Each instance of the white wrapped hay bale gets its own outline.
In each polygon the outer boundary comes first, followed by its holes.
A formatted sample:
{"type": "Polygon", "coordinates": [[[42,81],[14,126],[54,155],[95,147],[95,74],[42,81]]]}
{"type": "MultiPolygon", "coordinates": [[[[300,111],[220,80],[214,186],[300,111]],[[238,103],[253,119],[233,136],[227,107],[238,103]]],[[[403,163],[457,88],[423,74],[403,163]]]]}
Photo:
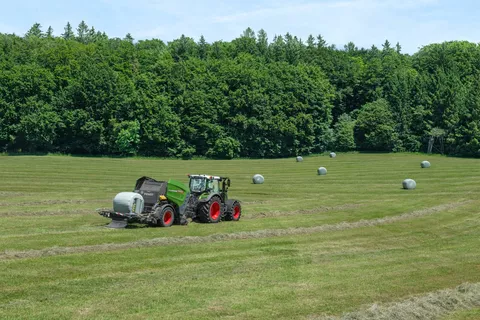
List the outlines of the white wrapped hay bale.
{"type": "Polygon", "coordinates": [[[431,165],[429,161],[422,161],[421,164],[421,168],[430,168],[431,165]]]}
{"type": "Polygon", "coordinates": [[[297,156],[296,159],[297,162],[302,162],[303,161],[303,157],[299,156],[297,156]]]}
{"type": "Polygon", "coordinates": [[[412,179],[406,179],[402,182],[403,188],[403,189],[410,190],[412,190],[416,188],[416,182],[412,179]]]}
{"type": "Polygon", "coordinates": [[[335,158],[336,157],[336,153],[332,152],[331,152],[329,156],[331,157],[329,158],[335,158]]]}
{"type": "Polygon", "coordinates": [[[327,169],[325,167],[321,167],[317,169],[318,176],[319,175],[326,175],[327,173],[327,169]]]}
{"type": "Polygon", "coordinates": [[[259,174],[255,174],[252,179],[253,183],[256,184],[263,184],[264,182],[264,178],[263,176],[259,174]]]}
{"type": "Polygon", "coordinates": [[[139,214],[143,211],[144,205],[144,200],[141,194],[131,192],[119,192],[113,200],[113,211],[123,213],[135,213],[139,214]]]}

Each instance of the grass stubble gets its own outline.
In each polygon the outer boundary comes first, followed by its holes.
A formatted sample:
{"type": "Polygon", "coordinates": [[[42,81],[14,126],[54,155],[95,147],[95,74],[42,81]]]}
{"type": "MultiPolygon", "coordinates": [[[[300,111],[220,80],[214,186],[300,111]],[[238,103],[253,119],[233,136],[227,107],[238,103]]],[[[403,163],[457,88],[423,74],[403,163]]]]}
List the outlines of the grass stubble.
{"type": "Polygon", "coordinates": [[[45,248],[20,250],[7,247],[0,254],[0,272],[3,276],[4,293],[0,293],[0,318],[115,318],[142,319],[151,317],[161,310],[164,318],[199,319],[217,317],[239,318],[334,319],[449,319],[480,319],[480,256],[475,248],[480,247],[480,234],[478,206],[480,195],[478,160],[428,156],[433,167],[420,170],[419,165],[426,155],[405,154],[385,155],[339,154],[334,160],[324,156],[305,157],[301,164],[289,159],[273,160],[195,161],[141,159],[93,159],[66,157],[1,157],[0,172],[3,179],[0,188],[0,223],[4,222],[5,237],[14,236],[17,241],[43,241],[45,248]],[[97,230],[107,222],[100,217],[81,220],[101,204],[109,203],[116,192],[129,190],[134,180],[142,175],[183,180],[186,173],[227,174],[232,178],[231,196],[242,201],[244,215],[238,226],[252,226],[237,232],[234,224],[223,223],[212,227],[197,225],[150,230],[141,228],[96,234],[95,244],[86,245],[91,234],[82,230],[97,230]],[[181,299],[162,296],[163,292],[152,291],[152,286],[141,280],[145,271],[154,278],[170,270],[156,265],[164,260],[178,262],[181,270],[197,270],[187,284],[179,277],[173,277],[165,288],[171,288],[181,299]],[[120,270],[126,287],[119,291],[117,285],[109,288],[104,284],[111,270],[120,270]],[[240,274],[229,279],[222,271],[218,280],[207,281],[213,265],[240,274]],[[82,265],[103,265],[98,255],[103,253],[110,267],[93,270],[83,274],[74,272],[82,265]],[[405,177],[417,180],[417,190],[400,190],[400,184],[405,177]],[[250,182],[252,173],[261,173],[267,178],[264,185],[254,185],[250,182]],[[63,246],[51,246],[63,233],[72,235],[63,246]],[[331,250],[335,254],[316,257],[318,265],[309,263],[307,257],[331,250]],[[328,176],[316,177],[317,166],[327,166],[328,176]],[[146,267],[131,273],[123,270],[133,264],[146,267]],[[295,288],[290,294],[282,287],[274,284],[279,281],[295,288]],[[354,286],[346,281],[353,276],[364,286],[354,286]],[[326,241],[321,234],[335,235],[336,242],[326,241]],[[236,287],[235,299],[223,294],[236,287]],[[57,269],[60,278],[56,282],[50,273],[57,269]],[[101,295],[104,301],[92,300],[91,294],[101,295]],[[122,305],[136,306],[127,310],[112,307],[122,305]],[[68,220],[78,224],[62,230],[68,220]],[[293,227],[289,225],[302,222],[311,226],[293,227]],[[223,244],[231,249],[211,251],[223,244]],[[239,268],[228,257],[246,265],[239,268]],[[121,240],[124,234],[130,235],[134,240],[121,240]],[[198,248],[194,255],[180,254],[198,248]],[[396,243],[388,248],[382,249],[383,243],[396,243]],[[138,260],[124,261],[124,254],[138,260]],[[200,300],[198,292],[209,292],[200,300]],[[268,268],[257,267],[267,260],[268,268]],[[332,219],[337,215],[346,221],[332,219]],[[344,270],[350,264],[356,269],[344,270]],[[155,232],[162,233],[162,237],[155,237],[155,232]],[[160,248],[163,256],[156,256],[160,248]],[[186,309],[183,300],[190,304],[186,309]],[[217,288],[210,292],[208,286],[217,288]]]}

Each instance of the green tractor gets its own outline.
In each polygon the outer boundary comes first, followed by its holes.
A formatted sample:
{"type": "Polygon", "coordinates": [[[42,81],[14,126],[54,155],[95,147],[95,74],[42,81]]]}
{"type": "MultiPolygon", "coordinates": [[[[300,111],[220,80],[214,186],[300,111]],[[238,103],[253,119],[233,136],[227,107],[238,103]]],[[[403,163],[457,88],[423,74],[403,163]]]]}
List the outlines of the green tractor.
{"type": "Polygon", "coordinates": [[[169,227],[173,224],[188,225],[188,218],[201,223],[217,223],[222,220],[237,221],[241,218],[241,206],[238,200],[228,199],[228,190],[231,180],[227,177],[204,175],[189,175],[189,188],[177,180],[159,181],[149,177],[142,177],[137,180],[134,191],[118,193],[113,200],[113,210],[98,209],[99,214],[112,220],[108,227],[115,228],[124,228],[129,223],[140,223],[152,226],[169,227]]]}

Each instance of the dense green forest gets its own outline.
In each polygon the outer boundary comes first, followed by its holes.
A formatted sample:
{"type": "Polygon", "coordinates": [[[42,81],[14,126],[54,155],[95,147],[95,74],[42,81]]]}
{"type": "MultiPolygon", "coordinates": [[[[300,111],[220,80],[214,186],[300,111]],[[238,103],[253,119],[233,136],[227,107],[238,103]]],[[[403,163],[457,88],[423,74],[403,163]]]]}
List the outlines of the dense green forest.
{"type": "Polygon", "coordinates": [[[230,42],[219,41],[208,42],[202,37],[197,41],[185,36],[168,43],[156,39],[136,41],[128,34],[124,39],[111,38],[82,22],[75,30],[68,23],[61,35],[55,36],[51,27],[45,32],[39,24],[34,24],[23,37],[0,33],[0,152],[55,152],[75,154],[110,154],[191,157],[197,155],[215,158],[252,157],[282,157],[328,151],[426,151],[431,135],[437,136],[434,152],[465,156],[480,157],[480,46],[474,43],[459,41],[428,45],[411,55],[401,53],[401,45],[391,45],[387,40],[381,48],[358,49],[353,42],[340,49],[328,44],[320,35],[302,40],[291,34],[281,35],[268,39],[266,32],[246,29],[243,34],[230,42]]]}

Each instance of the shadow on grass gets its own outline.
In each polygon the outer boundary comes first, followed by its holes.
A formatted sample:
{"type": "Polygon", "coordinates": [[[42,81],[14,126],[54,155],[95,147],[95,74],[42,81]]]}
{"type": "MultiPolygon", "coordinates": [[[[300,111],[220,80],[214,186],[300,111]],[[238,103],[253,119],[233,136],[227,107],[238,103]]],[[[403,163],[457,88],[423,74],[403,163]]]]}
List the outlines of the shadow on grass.
{"type": "Polygon", "coordinates": [[[140,224],[126,224],[128,225],[124,228],[127,229],[139,229],[150,228],[154,228],[154,227],[146,225],[140,224]]]}
{"type": "Polygon", "coordinates": [[[109,222],[105,224],[100,226],[101,228],[114,229],[133,229],[131,230],[139,229],[150,228],[154,228],[154,227],[146,225],[140,224],[127,224],[126,227],[120,228],[109,227],[109,226],[111,222],[109,222]]]}

